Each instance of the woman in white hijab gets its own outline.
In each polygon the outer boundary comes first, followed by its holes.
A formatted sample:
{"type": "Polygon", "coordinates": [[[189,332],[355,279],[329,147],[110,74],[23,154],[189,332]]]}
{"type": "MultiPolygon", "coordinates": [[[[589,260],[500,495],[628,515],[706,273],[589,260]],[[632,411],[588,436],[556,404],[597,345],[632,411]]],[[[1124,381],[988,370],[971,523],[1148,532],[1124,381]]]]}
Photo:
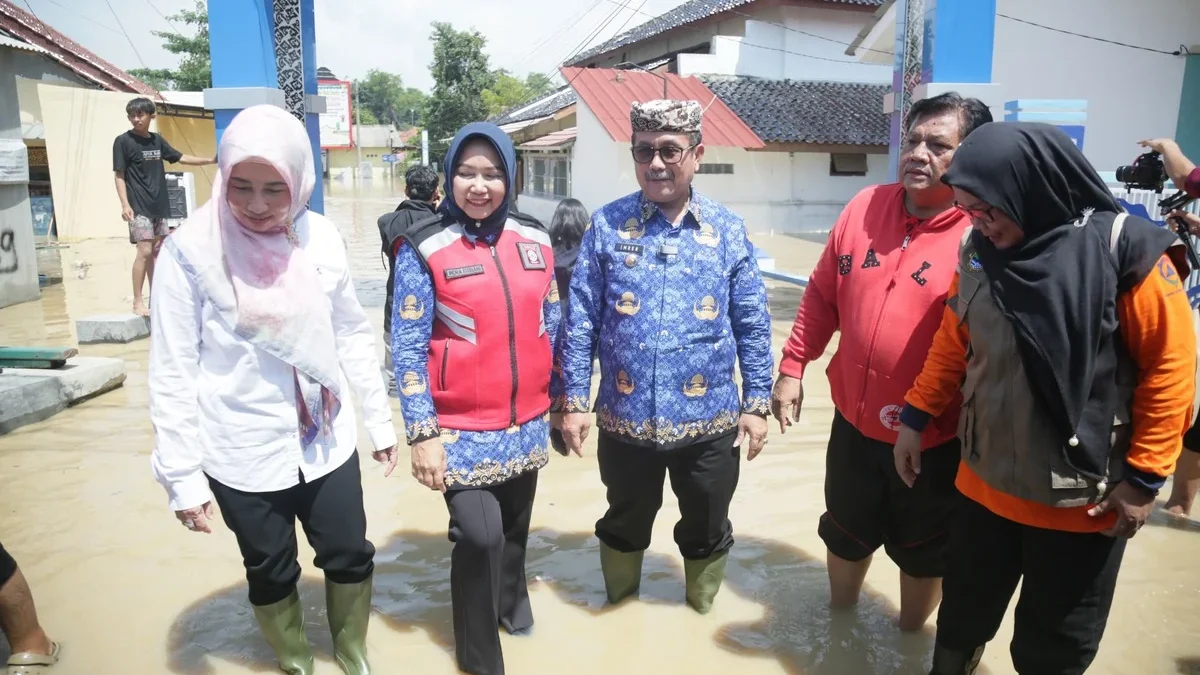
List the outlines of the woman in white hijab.
{"type": "Polygon", "coordinates": [[[365,426],[388,475],[394,466],[396,437],[378,362],[372,329],[355,295],[343,241],[331,221],[305,209],[315,183],[314,161],[307,134],[299,121],[276,106],[255,106],[240,113],[222,135],[212,199],[166,240],[156,271],[149,370],[151,416],[157,436],[151,465],[179,521],[191,531],[210,532],[214,498],[242,553],[254,613],[284,672],[294,675],[311,675],[313,664],[296,587],[299,576],[295,522],[298,518],[325,574],[328,617],[338,663],[347,675],[369,674],[364,641],[371,604],[374,547],[367,539],[351,387],[362,400],[365,426]]]}

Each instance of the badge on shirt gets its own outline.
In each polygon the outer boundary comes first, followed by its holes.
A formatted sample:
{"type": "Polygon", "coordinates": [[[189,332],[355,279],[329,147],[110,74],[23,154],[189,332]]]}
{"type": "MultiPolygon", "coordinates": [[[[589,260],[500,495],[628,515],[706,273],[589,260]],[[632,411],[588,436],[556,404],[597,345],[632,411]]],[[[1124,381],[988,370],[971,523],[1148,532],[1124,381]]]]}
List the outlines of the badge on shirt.
{"type": "Polygon", "coordinates": [[[452,280],[472,276],[479,275],[484,273],[484,268],[481,263],[476,265],[446,269],[444,273],[446,280],[452,280]]]}
{"type": "Polygon", "coordinates": [[[542,254],[541,245],[535,242],[517,242],[516,245],[520,254],[522,264],[525,270],[546,270],[546,262],[542,254]]]}

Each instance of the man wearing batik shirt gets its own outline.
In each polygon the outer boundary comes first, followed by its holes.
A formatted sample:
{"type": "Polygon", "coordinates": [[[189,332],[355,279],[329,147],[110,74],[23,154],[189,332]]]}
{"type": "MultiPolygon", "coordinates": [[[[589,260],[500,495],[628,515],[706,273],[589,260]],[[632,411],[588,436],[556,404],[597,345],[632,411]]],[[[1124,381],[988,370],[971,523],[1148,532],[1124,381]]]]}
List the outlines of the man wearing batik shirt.
{"type": "Polygon", "coordinates": [[[608,599],[615,603],[639,590],[643,557],[662,498],[666,474],[680,503],[681,518],[675,528],[675,540],[685,561],[686,601],[700,614],[708,611],[721,584],[733,535],[727,512],[738,480],[741,442],[748,440],[747,459],[754,459],[765,443],[772,368],[770,319],[765,288],[741,217],[692,189],[691,182],[703,156],[700,105],[694,101],[661,100],[632,106],[632,149],[640,191],[600,207],[583,239],[570,286],[568,321],[561,358],[561,382],[551,386],[567,445],[578,454],[588,433],[593,348],[598,346],[601,378],[597,403],[598,461],[610,508],[596,526],[608,599]],[[734,358],[740,362],[742,390],[734,383],[734,358]]]}

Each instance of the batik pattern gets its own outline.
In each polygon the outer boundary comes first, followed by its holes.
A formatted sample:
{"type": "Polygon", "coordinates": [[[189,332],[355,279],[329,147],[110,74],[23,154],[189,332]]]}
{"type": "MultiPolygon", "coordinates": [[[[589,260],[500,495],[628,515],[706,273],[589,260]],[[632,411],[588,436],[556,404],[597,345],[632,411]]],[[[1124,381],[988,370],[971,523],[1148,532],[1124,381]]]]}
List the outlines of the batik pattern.
{"type": "Polygon", "coordinates": [[[741,412],[766,415],[772,380],[771,326],[765,286],[741,217],[694,191],[690,207],[679,227],[672,227],[657,207],[638,192],[607,205],[596,212],[582,242],[570,287],[568,316],[560,359],[562,384],[552,383],[554,411],[585,412],[589,410],[593,347],[598,347],[601,377],[596,407],[599,428],[638,443],[660,446],[677,445],[735,428],[741,412]],[[735,359],[740,363],[742,389],[740,398],[734,380],[735,359]]]}
{"type": "Polygon", "coordinates": [[[301,121],[305,122],[305,103],[301,14],[301,0],[273,0],[274,36],[278,85],[284,94],[286,110],[301,121]]]}

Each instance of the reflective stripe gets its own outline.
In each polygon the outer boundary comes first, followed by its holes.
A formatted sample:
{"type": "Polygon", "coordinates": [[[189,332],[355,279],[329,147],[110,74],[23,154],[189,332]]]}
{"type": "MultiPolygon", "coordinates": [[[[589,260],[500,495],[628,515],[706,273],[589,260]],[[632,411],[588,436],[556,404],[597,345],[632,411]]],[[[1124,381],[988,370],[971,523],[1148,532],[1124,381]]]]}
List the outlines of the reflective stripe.
{"type": "Polygon", "coordinates": [[[452,244],[464,235],[464,230],[460,224],[454,224],[437,233],[430,236],[420,244],[419,251],[423,259],[427,261],[436,253],[440,250],[452,244]]]}
{"type": "Polygon", "coordinates": [[[477,345],[477,337],[475,332],[447,319],[446,317],[438,313],[438,318],[440,318],[445,326],[453,333],[459,337],[467,341],[473,345],[477,345]]]}
{"type": "Polygon", "coordinates": [[[435,302],[437,313],[441,315],[445,318],[457,323],[466,328],[474,330],[476,327],[474,320],[450,308],[439,301],[435,302]]]}
{"type": "Polygon", "coordinates": [[[506,222],[505,229],[512,231],[520,236],[548,247],[552,246],[549,234],[542,230],[532,227],[524,225],[511,218],[506,222]]]}

